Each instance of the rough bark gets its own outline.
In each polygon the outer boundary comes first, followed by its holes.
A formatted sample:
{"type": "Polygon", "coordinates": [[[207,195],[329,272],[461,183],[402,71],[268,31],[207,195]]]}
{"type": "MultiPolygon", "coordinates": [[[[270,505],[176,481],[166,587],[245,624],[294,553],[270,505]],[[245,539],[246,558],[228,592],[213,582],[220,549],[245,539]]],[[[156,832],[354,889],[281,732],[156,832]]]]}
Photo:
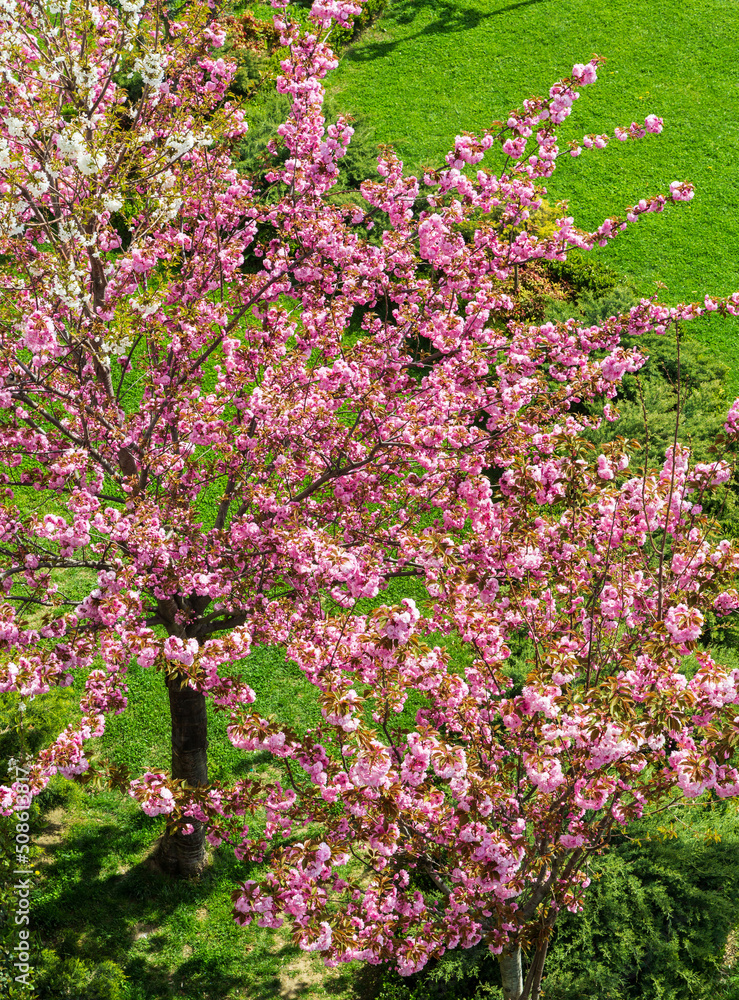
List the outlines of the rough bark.
{"type": "Polygon", "coordinates": [[[532,1000],[539,1000],[541,984],[548,949],[549,939],[546,937],[537,950],[534,963],[532,967],[533,975],[530,995],[532,1000]]]}
{"type": "Polygon", "coordinates": [[[504,1000],[520,1000],[523,989],[523,983],[521,953],[520,946],[504,951],[498,956],[502,981],[504,1000]]]}
{"type": "MultiPolygon", "coordinates": [[[[167,681],[171,714],[172,742],[171,772],[173,778],[185,780],[190,786],[206,785],[208,780],[207,759],[207,719],[205,696],[187,686],[182,686],[182,675],[176,675],[167,681]]],[[[195,820],[190,820],[194,830],[190,835],[174,831],[168,827],[160,844],[159,861],[162,869],[175,876],[182,878],[197,875],[201,871],[205,856],[205,829],[203,824],[195,820]]]]}
{"type": "Polygon", "coordinates": [[[548,948],[549,940],[548,936],[540,940],[534,953],[533,959],[521,993],[521,1000],[539,1000],[541,984],[548,948]]]}

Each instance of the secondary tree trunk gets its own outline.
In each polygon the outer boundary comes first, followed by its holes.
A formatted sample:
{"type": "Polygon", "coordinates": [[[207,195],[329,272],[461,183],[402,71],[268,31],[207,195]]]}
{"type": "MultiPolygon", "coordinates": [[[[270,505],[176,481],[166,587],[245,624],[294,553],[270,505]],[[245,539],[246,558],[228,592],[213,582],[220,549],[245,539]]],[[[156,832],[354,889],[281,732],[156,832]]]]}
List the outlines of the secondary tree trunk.
{"type": "Polygon", "coordinates": [[[540,939],[534,952],[530,967],[521,993],[521,1000],[539,1000],[541,984],[548,948],[549,937],[547,936],[540,939]]]}
{"type": "Polygon", "coordinates": [[[520,1000],[523,990],[523,983],[521,953],[520,946],[504,951],[498,956],[503,988],[504,1000],[520,1000]]]}
{"type": "MultiPolygon", "coordinates": [[[[173,778],[182,779],[192,786],[208,784],[207,759],[207,720],[205,696],[187,686],[182,686],[183,676],[176,675],[167,681],[170,706],[172,737],[171,773],[173,778]]],[[[198,874],[202,868],[205,856],[205,829],[203,824],[195,820],[189,820],[195,830],[189,835],[167,829],[160,845],[159,860],[162,869],[172,875],[182,878],[198,874]]]]}

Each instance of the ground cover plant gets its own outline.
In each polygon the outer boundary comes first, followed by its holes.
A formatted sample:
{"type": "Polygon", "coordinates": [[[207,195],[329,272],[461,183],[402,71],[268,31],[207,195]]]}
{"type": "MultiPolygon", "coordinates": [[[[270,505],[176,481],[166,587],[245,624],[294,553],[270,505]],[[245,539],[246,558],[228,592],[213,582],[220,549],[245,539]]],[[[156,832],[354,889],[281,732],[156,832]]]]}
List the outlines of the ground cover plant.
{"type": "Polygon", "coordinates": [[[35,839],[44,852],[35,892],[33,923],[38,946],[34,955],[35,987],[39,1000],[162,1000],[166,997],[243,998],[266,1000],[276,997],[315,997],[354,998],[358,969],[348,968],[327,973],[319,959],[300,950],[286,933],[278,934],[258,927],[245,931],[233,923],[230,896],[243,876],[244,867],[228,849],[213,851],[204,875],[196,881],[168,879],[151,861],[151,843],[164,829],[163,817],[147,817],[133,802],[122,800],[118,792],[98,792],[92,795],[59,779],[43,798],[44,818],[36,827],[35,839]],[[118,992],[98,986],[95,993],[95,980],[116,983],[118,992]]]}
{"type": "MultiPolygon", "coordinates": [[[[406,976],[453,950],[483,943],[498,957],[505,1000],[538,997],[551,933],[561,911],[582,907],[590,857],[605,848],[613,832],[651,809],[710,792],[722,799],[737,795],[737,672],[696,646],[709,614],[719,619],[739,607],[734,581],[739,553],[701,509],[704,496],[726,490],[739,422],[739,400],[723,421],[722,453],[696,464],[675,439],[657,469],[631,469],[628,441],[608,442],[598,455],[583,433],[599,426],[585,405],[599,401],[608,420],[620,380],[646,360],[621,337],[656,333],[681,339],[684,324],[706,313],[739,314],[739,294],[671,309],[648,299],[598,325],[519,323],[507,284],[521,266],[613,240],[641,216],[691,201],[692,185],[677,181],[588,233],[563,216],[541,237],[521,225],[541,207],[541,184],[556,168],[558,132],[581,89],[596,82],[599,60],[576,64],[569,75],[479,136],[459,135],[443,169],[407,177],[390,149],[379,158],[378,179],[361,185],[363,205],[329,200],[352,129],[343,118],[326,127],[321,79],[335,63],[325,38],[357,12],[356,4],[316,2],[308,31],[276,2],[284,58],[278,88],[293,100],[280,134],[288,155],[258,186],[233,168],[232,152],[245,131],[244,109],[228,95],[236,64],[218,55],[226,32],[212,12],[192,8],[174,17],[137,1],[117,10],[81,3],[61,12],[22,2],[2,15],[0,49],[14,102],[3,109],[0,355],[3,480],[3,694],[59,705],[58,688],[78,694],[63,731],[19,764],[21,777],[1,790],[3,809],[16,814],[57,775],[121,788],[151,816],[167,816],[157,864],[180,877],[200,872],[206,847],[230,843],[240,861],[262,866],[233,891],[236,922],[280,930],[288,916],[294,944],[333,963],[393,963],[406,976]],[[170,712],[171,766],[90,759],[110,717],[126,711],[131,662],[162,673],[170,712]],[[253,644],[283,649],[316,697],[296,722],[264,714],[248,675],[253,644]],[[208,774],[208,731],[221,727],[234,750],[269,755],[281,770],[236,774],[230,749],[208,774]],[[504,172],[467,173],[498,146],[507,159],[504,172]]],[[[633,142],[661,133],[662,119],[652,113],[615,131],[633,142]]]]}
{"type": "MultiPolygon", "coordinates": [[[[93,1000],[88,984],[95,979],[119,982],[124,1000],[157,1000],[198,995],[213,1000],[259,1000],[332,997],[336,1000],[438,1000],[499,997],[499,977],[494,959],[482,946],[467,952],[451,953],[416,976],[401,978],[389,970],[348,966],[326,971],[316,956],[299,951],[287,934],[256,927],[236,929],[230,916],[229,895],[243,877],[243,867],[225,847],[216,850],[204,878],[196,882],[171,882],[150,864],[151,840],[163,827],[163,817],[147,817],[113,792],[90,794],[60,780],[44,797],[44,817],[35,828],[34,839],[43,850],[34,903],[34,931],[40,940],[34,957],[38,1000],[93,1000]]],[[[652,820],[647,839],[620,843],[594,865],[587,907],[581,914],[567,914],[553,944],[546,990],[557,999],[616,997],[688,996],[735,1000],[735,972],[726,965],[726,931],[737,919],[736,818],[729,811],[723,818],[698,807],[698,816],[679,817],[670,836],[670,824],[652,820]]],[[[101,993],[100,1000],[111,1000],[116,994],[101,993]]]]}
{"type": "MultiPolygon", "coordinates": [[[[697,193],[688,210],[654,225],[636,226],[623,240],[596,251],[595,257],[612,265],[641,294],[654,295],[656,281],[665,284],[659,298],[672,303],[734,291],[739,273],[739,156],[739,127],[734,110],[737,82],[734,42],[739,26],[739,12],[728,0],[702,0],[686,8],[673,0],[659,5],[631,0],[583,5],[577,1],[516,3],[473,0],[440,2],[390,0],[379,22],[352,47],[331,79],[330,90],[344,109],[372,123],[378,142],[392,143],[411,172],[440,161],[457,132],[480,130],[530,95],[540,93],[577,58],[586,61],[594,52],[606,58],[597,89],[582,93],[576,118],[561,131],[562,146],[586,133],[607,131],[613,120],[630,121],[644,116],[644,107],[665,119],[665,130],[657,141],[648,145],[625,145],[613,140],[598,158],[583,156],[564,166],[548,184],[551,202],[566,198],[579,223],[592,226],[653,190],[663,190],[675,178],[690,179],[697,193]]],[[[697,324],[696,336],[732,367],[732,393],[739,391],[739,356],[736,321],[697,324]]]]}

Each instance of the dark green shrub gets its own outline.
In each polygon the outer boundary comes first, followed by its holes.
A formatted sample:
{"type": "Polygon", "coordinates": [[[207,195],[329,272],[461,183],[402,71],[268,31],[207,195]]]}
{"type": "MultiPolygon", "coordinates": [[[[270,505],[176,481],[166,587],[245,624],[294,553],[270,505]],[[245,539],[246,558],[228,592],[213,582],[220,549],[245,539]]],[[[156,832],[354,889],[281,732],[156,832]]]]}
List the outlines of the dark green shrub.
{"type": "Polygon", "coordinates": [[[239,96],[249,96],[252,92],[259,85],[267,58],[249,49],[243,49],[228,54],[237,59],[238,68],[232,80],[230,87],[231,92],[239,96]]]}
{"type": "MultiPolygon", "coordinates": [[[[352,25],[348,28],[342,28],[335,26],[330,36],[329,43],[336,54],[340,54],[364,30],[381,14],[387,5],[387,0],[364,0],[360,14],[354,18],[352,25]]],[[[313,0],[293,0],[294,6],[307,12],[311,8],[313,0]]]]}
{"type": "Polygon", "coordinates": [[[600,296],[623,284],[622,276],[587,253],[574,249],[569,251],[566,261],[546,261],[545,266],[552,280],[567,285],[572,291],[572,297],[576,298],[583,293],[588,292],[595,296],[600,296]]]}
{"type": "Polygon", "coordinates": [[[502,1000],[503,995],[497,970],[497,961],[483,946],[462,952],[450,952],[438,962],[430,964],[421,973],[405,978],[392,971],[385,972],[381,989],[375,1000],[502,1000]]]}
{"type": "Polygon", "coordinates": [[[546,319],[556,322],[563,322],[571,317],[586,326],[599,325],[609,318],[626,312],[638,303],[639,299],[627,285],[619,284],[599,293],[586,289],[579,294],[576,300],[551,302],[546,309],[546,319]]]}
{"type": "Polygon", "coordinates": [[[704,807],[682,808],[660,832],[658,820],[630,828],[630,840],[620,836],[606,855],[596,861],[584,911],[575,915],[565,913],[560,917],[550,951],[544,987],[546,1000],[710,1000],[719,997],[725,984],[722,968],[728,935],[739,921],[739,833],[732,805],[707,802],[704,807]]]}
{"type": "MultiPolygon", "coordinates": [[[[358,192],[362,182],[368,179],[377,179],[377,164],[379,149],[374,130],[364,118],[354,118],[352,122],[354,134],[344,156],[339,162],[339,179],[337,183],[337,190],[348,189],[353,192],[358,192]]],[[[334,121],[338,115],[338,110],[329,98],[324,105],[328,121],[334,121]]]]}
{"type": "Polygon", "coordinates": [[[268,151],[268,143],[272,140],[279,140],[277,129],[286,119],[290,112],[291,101],[289,97],[274,90],[264,89],[250,102],[247,117],[249,128],[245,136],[240,140],[233,153],[236,167],[240,172],[249,174],[258,180],[262,179],[265,173],[284,163],[287,154],[283,147],[276,155],[268,151]]]}
{"type": "MultiPolygon", "coordinates": [[[[548,955],[543,986],[543,1000],[739,1000],[739,980],[734,984],[723,960],[730,932],[739,924],[739,825],[733,804],[704,798],[660,817],[631,826],[627,836],[619,834],[605,854],[594,860],[583,912],[560,914],[548,955]]],[[[448,952],[440,961],[405,979],[387,970],[377,1000],[498,1000],[502,996],[497,961],[482,945],[468,951],[448,952]]]]}
{"type": "Polygon", "coordinates": [[[224,46],[218,50],[218,54],[236,62],[237,69],[229,89],[231,94],[243,98],[251,98],[263,84],[274,79],[279,70],[279,35],[273,25],[271,16],[267,16],[257,6],[254,12],[245,8],[256,5],[242,4],[238,10],[234,9],[232,17],[228,21],[228,34],[224,46]]]}
{"type": "MultiPolygon", "coordinates": [[[[259,92],[249,104],[247,120],[250,128],[234,152],[237,169],[254,177],[258,182],[263,180],[266,173],[282,165],[288,156],[277,132],[278,128],[290,114],[291,102],[289,96],[266,90],[259,92]],[[269,152],[268,145],[271,140],[277,140],[278,149],[276,153],[269,152]]],[[[354,120],[352,124],[355,131],[345,155],[339,162],[339,176],[335,190],[339,192],[349,190],[356,193],[353,198],[356,202],[361,182],[376,175],[378,148],[372,128],[363,120],[354,120]]],[[[327,122],[336,121],[338,110],[332,101],[327,100],[324,105],[324,113],[327,122]]]]}
{"type": "MultiPolygon", "coordinates": [[[[650,467],[661,466],[667,448],[673,444],[677,420],[679,442],[690,447],[694,462],[709,462],[716,459],[711,450],[720,431],[730,404],[727,387],[728,368],[723,362],[712,357],[695,337],[685,336],[681,339],[679,367],[675,337],[668,334],[662,337],[627,338],[624,347],[634,346],[648,355],[648,361],[636,375],[626,374],[615,404],[620,416],[615,422],[603,423],[600,430],[589,435],[595,444],[618,437],[638,440],[647,450],[635,454],[635,464],[640,466],[646,461],[650,467]]],[[[715,493],[703,500],[717,501],[715,493]]]]}
{"type": "MultiPolygon", "coordinates": [[[[272,23],[273,11],[255,0],[236,0],[229,5],[231,16],[228,38],[223,48],[218,50],[219,54],[235,60],[238,68],[230,87],[230,93],[243,98],[252,98],[262,85],[272,81],[280,73],[279,62],[282,51],[278,45],[279,36],[272,23]]],[[[365,0],[360,13],[349,28],[333,27],[328,43],[338,56],[367,27],[378,17],[386,5],[387,0],[365,0]]],[[[306,30],[315,30],[307,19],[313,0],[293,0],[290,13],[292,18],[297,17],[306,30]]]]}
{"type": "MultiPolygon", "coordinates": [[[[661,466],[667,448],[674,442],[676,417],[678,421],[678,440],[691,448],[694,462],[713,461],[712,449],[730,404],[727,387],[728,366],[708,352],[692,330],[681,335],[679,354],[674,333],[623,338],[623,346],[636,348],[649,356],[646,363],[636,375],[626,374],[615,402],[621,417],[615,422],[604,422],[599,431],[587,433],[595,445],[619,437],[636,440],[647,447],[647,452],[637,453],[637,465],[661,466]]],[[[640,301],[628,286],[618,284],[600,294],[588,289],[580,293],[575,301],[550,302],[546,310],[546,319],[558,322],[573,318],[583,325],[599,325],[612,316],[625,313],[640,301]]],[[[709,499],[715,504],[716,496],[709,499]]]]}

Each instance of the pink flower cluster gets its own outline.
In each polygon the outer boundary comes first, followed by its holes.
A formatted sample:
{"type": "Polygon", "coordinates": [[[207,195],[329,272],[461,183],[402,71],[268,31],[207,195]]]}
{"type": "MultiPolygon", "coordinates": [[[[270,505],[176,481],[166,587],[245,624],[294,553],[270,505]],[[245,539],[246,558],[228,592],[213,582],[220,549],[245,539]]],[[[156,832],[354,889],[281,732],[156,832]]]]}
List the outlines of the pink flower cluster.
{"type": "MultiPolygon", "coordinates": [[[[736,733],[738,674],[698,649],[708,608],[721,616],[737,609],[738,546],[716,539],[702,510],[705,493],[731,480],[726,458],[693,466],[687,448],[671,447],[661,468],[634,472],[627,443],[617,438],[594,454],[583,438],[599,408],[646,359],[629,338],[670,331],[706,313],[739,314],[739,294],[671,307],[647,299],[599,326],[515,320],[514,270],[609,242],[640,218],[691,200],[692,184],[676,182],[584,232],[565,211],[545,236],[529,225],[562,154],[557,132],[597,73],[598,59],[584,64],[480,135],[459,134],[445,161],[419,182],[390,149],[380,152],[377,175],[363,184],[364,208],[330,196],[353,133],[348,120],[326,123],[322,78],[337,63],[327,41],[361,9],[353,2],[318,0],[302,26],[285,0],[274,2],[283,56],[278,86],[291,109],[271,148],[278,157],[263,186],[238,172],[231,156],[249,116],[228,97],[235,64],[218,53],[227,30],[207,5],[188,5],[163,33],[155,4],[71,5],[60,36],[52,10],[19,1],[0,22],[0,64],[13,113],[0,120],[0,386],[1,692],[27,701],[76,680],[81,697],[75,718],[29,765],[28,785],[37,794],[55,772],[74,777],[91,770],[85,743],[103,733],[106,715],[126,711],[129,665],[162,670],[171,694],[223,713],[234,748],[273,755],[290,776],[289,787],[253,771],[230,785],[147,771],[128,790],[149,815],[167,815],[170,830],[233,844],[240,859],[269,863],[264,875],[237,890],[235,918],[276,928],[289,918],[300,945],[329,961],[390,962],[409,975],[448,949],[484,944],[497,955],[542,933],[541,915],[583,905],[588,858],[605,846],[610,832],[675,795],[739,795],[739,776],[725,749],[736,733]],[[305,733],[265,717],[242,669],[255,644],[282,648],[313,688],[321,719],[305,733]],[[134,118],[115,74],[134,27],[143,90],[134,118]],[[498,173],[482,162],[497,143],[506,160],[498,173]],[[376,600],[411,577],[406,596],[376,600]],[[695,652],[700,668],[688,678],[682,659],[695,652]],[[87,592],[70,605],[68,577],[87,592]]],[[[660,132],[663,120],[652,114],[614,134],[638,142],[660,132]]],[[[606,146],[604,132],[570,144],[570,154],[606,146]]],[[[739,399],[723,427],[731,445],[739,435],[739,399]]],[[[16,788],[0,788],[2,810],[13,810],[16,788]]]]}
{"type": "Polygon", "coordinates": [[[147,771],[141,778],[131,782],[129,794],[139,802],[143,811],[150,816],[171,813],[175,807],[175,802],[173,793],[168,786],[167,777],[162,774],[147,771]]]}

